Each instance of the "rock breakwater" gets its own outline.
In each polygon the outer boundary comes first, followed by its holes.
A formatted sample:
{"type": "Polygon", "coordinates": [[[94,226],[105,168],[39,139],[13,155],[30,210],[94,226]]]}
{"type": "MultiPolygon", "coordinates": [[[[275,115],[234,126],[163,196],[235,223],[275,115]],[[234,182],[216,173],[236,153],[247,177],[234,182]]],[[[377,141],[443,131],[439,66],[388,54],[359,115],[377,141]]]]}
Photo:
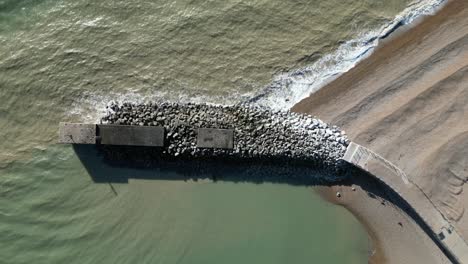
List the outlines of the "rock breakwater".
{"type": "Polygon", "coordinates": [[[165,102],[141,104],[125,103],[121,104],[113,103],[108,106],[108,114],[102,118],[102,123],[111,124],[149,126],[164,126],[166,133],[166,140],[165,147],[158,150],[158,157],[183,159],[220,157],[224,158],[265,160],[298,161],[316,166],[337,169],[338,160],[343,157],[349,142],[345,133],[335,126],[331,126],[312,116],[299,114],[287,111],[276,111],[259,107],[239,105],[227,106],[221,106],[201,104],[182,104],[165,102]],[[234,129],[234,149],[219,149],[197,148],[197,128],[234,129]]]}

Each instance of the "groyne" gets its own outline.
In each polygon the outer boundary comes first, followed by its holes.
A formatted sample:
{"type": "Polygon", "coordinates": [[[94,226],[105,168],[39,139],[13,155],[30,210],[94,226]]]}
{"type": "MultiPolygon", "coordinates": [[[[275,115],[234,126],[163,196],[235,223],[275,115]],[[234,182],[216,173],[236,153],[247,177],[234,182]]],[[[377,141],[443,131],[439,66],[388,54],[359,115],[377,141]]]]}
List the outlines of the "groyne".
{"type": "Polygon", "coordinates": [[[256,175],[258,181],[275,174],[261,168],[257,170],[269,175],[248,171],[263,162],[276,166],[274,170],[276,174],[284,166],[286,177],[279,176],[275,181],[282,182],[295,177],[298,182],[305,182],[320,175],[323,181],[339,181],[346,175],[343,169],[349,164],[366,171],[388,186],[402,198],[422,220],[422,229],[426,226],[430,229],[429,234],[454,262],[467,263],[467,245],[455,229],[440,213],[420,189],[410,181],[404,172],[372,151],[349,141],[345,133],[335,126],[331,126],[312,116],[283,111],[237,105],[233,106],[217,106],[201,104],[155,103],[141,104],[124,103],[109,105],[107,114],[102,118],[100,124],[82,124],[60,123],[59,143],[86,144],[95,144],[107,160],[115,161],[119,164],[126,163],[150,165],[156,163],[160,169],[175,168],[187,161],[198,161],[199,168],[207,170],[211,166],[216,171],[222,171],[225,167],[237,162],[240,167],[244,166],[242,172],[246,171],[250,178],[256,175]],[[298,170],[298,166],[286,166],[292,163],[298,164],[324,171],[318,174],[307,170],[298,170]]]}
{"type": "Polygon", "coordinates": [[[165,142],[161,153],[168,156],[203,157],[221,157],[285,159],[308,161],[330,167],[336,167],[336,163],[344,154],[349,141],[345,133],[335,126],[331,126],[314,117],[285,111],[274,111],[267,109],[255,107],[235,106],[217,106],[201,104],[154,103],[140,104],[123,103],[110,105],[108,114],[102,118],[102,124],[112,124],[136,126],[159,126],[165,129],[165,142]],[[205,139],[210,139],[214,141],[225,141],[212,146],[202,144],[205,139]]]}
{"type": "Polygon", "coordinates": [[[102,117],[100,124],[79,124],[61,123],[59,143],[96,144],[107,160],[120,164],[125,163],[149,165],[166,161],[204,160],[212,162],[218,160],[226,162],[259,163],[279,165],[286,167],[291,163],[323,171],[324,178],[331,181],[343,179],[344,175],[340,162],[345,153],[349,141],[345,133],[335,126],[331,126],[312,116],[299,114],[287,111],[276,111],[269,109],[241,105],[223,106],[200,104],[183,104],[163,102],[159,103],[136,104],[128,103],[119,104],[115,103],[109,105],[107,114],[102,117]]]}

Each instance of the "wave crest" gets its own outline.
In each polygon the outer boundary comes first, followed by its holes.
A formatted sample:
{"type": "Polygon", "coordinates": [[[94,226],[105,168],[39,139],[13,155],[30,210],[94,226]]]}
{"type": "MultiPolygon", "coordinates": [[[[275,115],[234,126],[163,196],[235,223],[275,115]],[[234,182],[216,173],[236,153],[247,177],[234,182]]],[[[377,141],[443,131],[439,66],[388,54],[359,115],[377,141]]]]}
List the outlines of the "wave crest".
{"type": "Polygon", "coordinates": [[[446,0],[420,0],[412,3],[392,20],[388,23],[375,30],[361,34],[354,39],[347,41],[338,47],[336,51],[330,54],[325,55],[309,66],[276,76],[272,82],[255,96],[245,102],[276,109],[289,109],[306,97],[315,92],[334,79],[353,68],[356,64],[364,59],[372,53],[378,45],[380,40],[387,38],[400,27],[411,23],[421,16],[433,14],[441,7],[446,0]]]}

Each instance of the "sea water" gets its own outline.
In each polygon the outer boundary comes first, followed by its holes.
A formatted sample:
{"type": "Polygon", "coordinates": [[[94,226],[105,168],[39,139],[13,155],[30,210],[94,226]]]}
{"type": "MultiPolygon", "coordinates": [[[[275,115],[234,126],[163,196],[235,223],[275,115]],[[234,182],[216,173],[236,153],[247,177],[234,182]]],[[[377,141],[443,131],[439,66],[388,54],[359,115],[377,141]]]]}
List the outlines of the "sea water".
{"type": "Polygon", "coordinates": [[[309,187],[283,184],[261,183],[166,180],[177,172],[113,168],[98,163],[106,177],[124,176],[130,179],[125,183],[94,183],[92,175],[70,146],[56,146],[57,124],[61,121],[97,122],[106,104],[113,100],[140,102],[153,99],[233,104],[247,101],[286,109],[319,86],[320,82],[350,68],[378,43],[378,36],[386,34],[395,22],[432,11],[442,1],[370,0],[348,1],[233,1],[163,1],[5,0],[0,4],[0,263],[350,263],[366,263],[369,244],[364,229],[348,211],[321,200],[309,187]]]}

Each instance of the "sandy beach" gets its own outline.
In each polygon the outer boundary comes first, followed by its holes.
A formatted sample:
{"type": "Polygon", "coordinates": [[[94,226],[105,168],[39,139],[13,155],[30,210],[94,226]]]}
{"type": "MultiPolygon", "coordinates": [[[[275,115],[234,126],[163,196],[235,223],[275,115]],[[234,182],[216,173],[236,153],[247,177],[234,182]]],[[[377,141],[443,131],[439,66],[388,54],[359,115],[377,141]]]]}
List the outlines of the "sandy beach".
{"type": "MultiPolygon", "coordinates": [[[[464,212],[468,203],[468,193],[463,191],[468,178],[468,3],[464,0],[454,0],[448,2],[439,12],[403,29],[384,41],[374,53],[355,67],[295,106],[294,111],[312,114],[345,130],[352,140],[375,151],[402,169],[423,191],[463,237],[468,241],[468,217],[464,212]]],[[[417,228],[417,224],[400,208],[390,192],[385,191],[381,185],[361,175],[356,175],[351,181],[340,186],[324,187],[319,192],[328,199],[349,209],[366,227],[375,246],[369,263],[450,263],[439,249],[433,246],[428,236],[417,228]],[[343,194],[339,199],[334,196],[337,190],[343,194]]]]}

